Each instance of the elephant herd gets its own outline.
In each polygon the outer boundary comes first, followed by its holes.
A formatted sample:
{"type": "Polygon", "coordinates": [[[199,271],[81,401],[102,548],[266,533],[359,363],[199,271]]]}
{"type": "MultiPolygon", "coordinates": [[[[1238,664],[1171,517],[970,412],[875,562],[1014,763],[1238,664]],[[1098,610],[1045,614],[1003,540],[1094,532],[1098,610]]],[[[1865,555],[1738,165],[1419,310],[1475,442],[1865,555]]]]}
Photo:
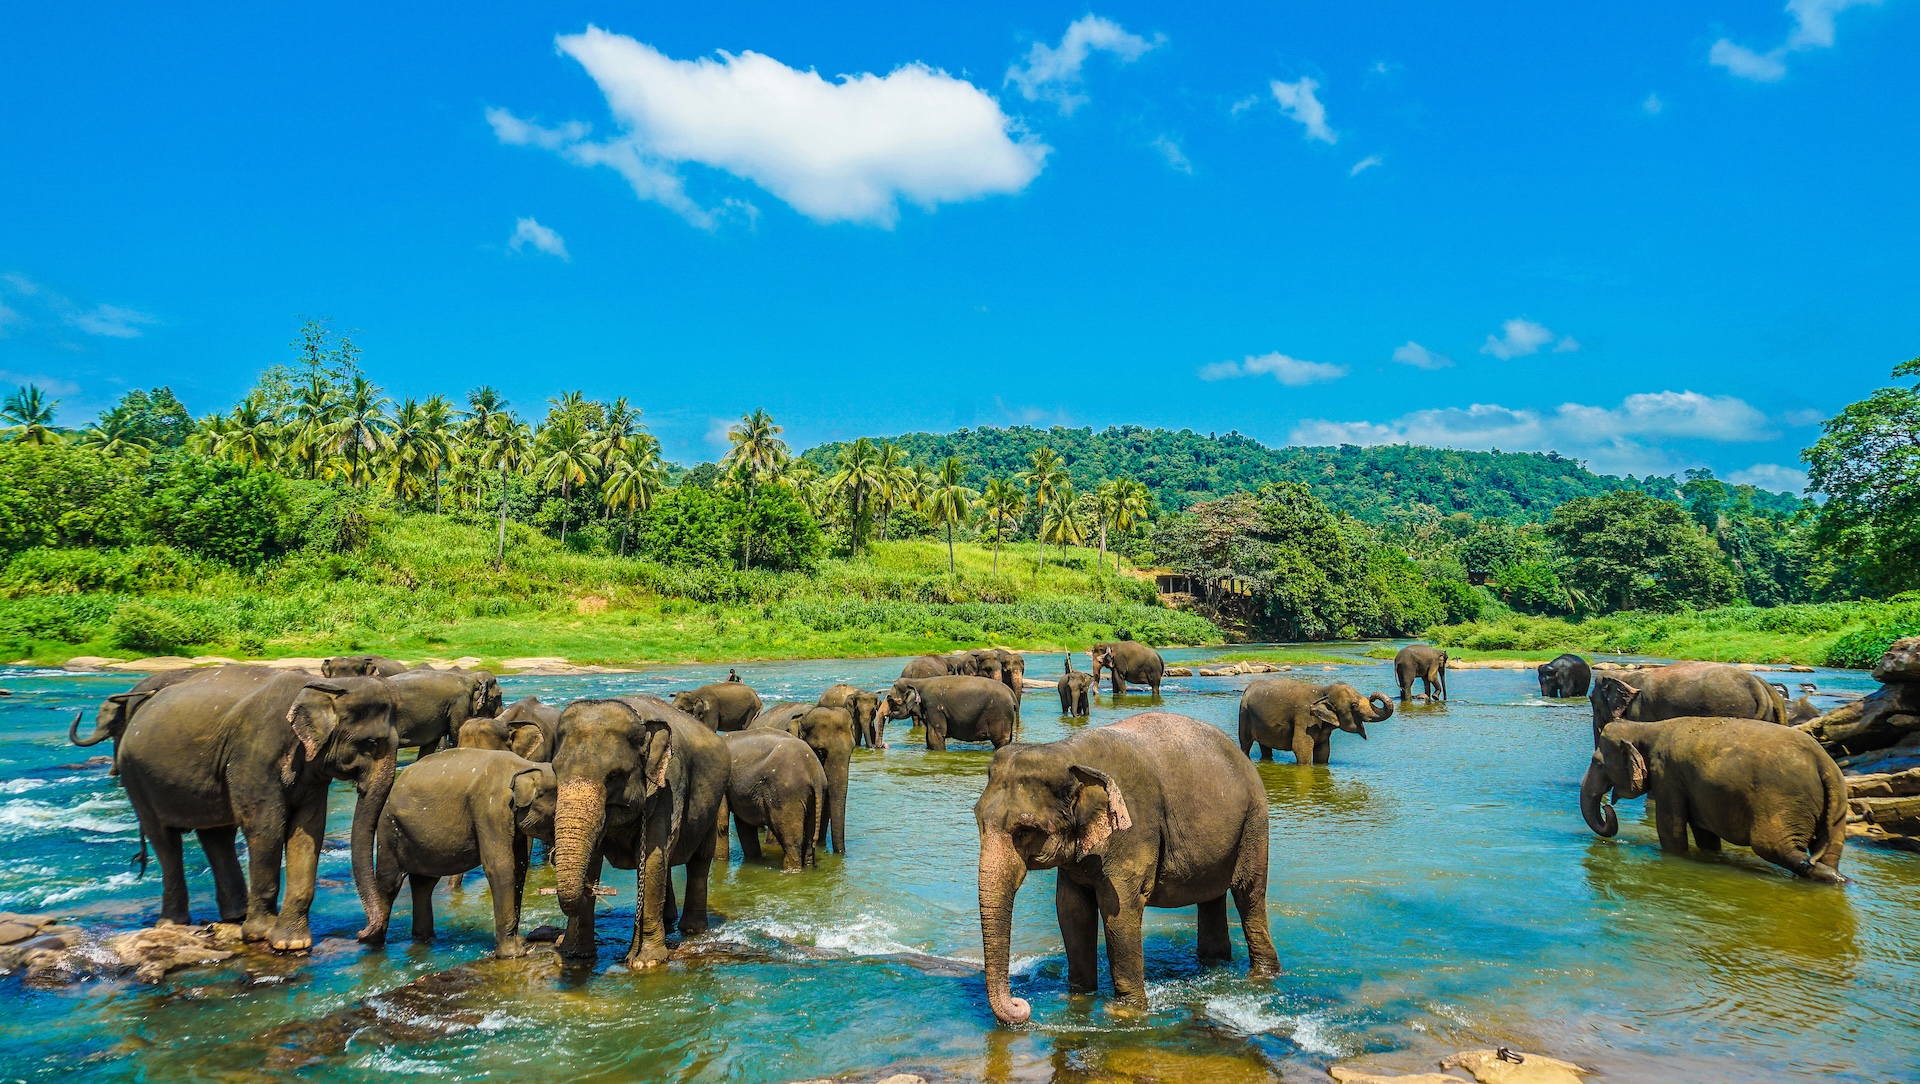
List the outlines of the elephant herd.
{"type": "MultiPolygon", "coordinates": [[[[1115,994],[1144,996],[1143,908],[1197,906],[1201,959],[1228,959],[1227,898],[1235,904],[1255,975],[1278,971],[1264,905],[1268,865],[1268,800],[1252,759],[1290,749],[1299,765],[1327,765],[1334,731],[1359,735],[1395,716],[1394,701],[1347,684],[1264,678],[1248,684],[1239,703],[1237,738],[1187,716],[1153,710],[1046,744],[1017,744],[1026,659],[1010,650],[986,649],[913,658],[886,690],[834,684],[812,702],[767,703],[736,675],[664,698],[638,694],[546,704],[531,696],[508,706],[486,671],[412,669],[372,655],[327,659],[321,677],[243,664],[159,674],[101,703],[92,736],[68,735],[81,746],[114,741],[113,766],[162,870],[161,923],[189,922],[182,835],[195,832],[211,866],[220,918],[276,950],[306,949],[330,781],[351,781],[358,793],[350,832],[353,880],[368,919],[360,940],[381,943],[401,884],[411,886],[414,937],[432,937],[432,895],[439,879],[482,868],[492,891],[497,954],[524,954],[519,915],[534,839],[545,844],[567,926],[559,950],[575,959],[594,955],[594,912],[605,864],[635,872],[639,896],[626,963],[640,969],[668,959],[667,932],[703,933],[711,861],[727,853],[729,818],[747,859],[761,856],[763,828],[792,872],[812,867],[818,847],[847,851],[847,791],[855,748],[886,749],[886,723],[910,719],[934,752],[963,741],[994,747],[975,817],[979,833],[979,906],[990,1005],[1001,1022],[1025,1021],[1031,1010],[1008,986],[1012,902],[1028,871],[1051,869],[1070,988],[1093,990],[1102,925],[1115,994]],[[676,900],[670,870],[685,867],[685,890],[676,900]],[[421,751],[406,769],[396,770],[402,746],[421,751]],[[236,831],[246,834],[248,869],[238,861],[236,831]]],[[[1589,698],[1595,749],[1580,787],[1582,815],[1598,835],[1618,831],[1612,800],[1650,795],[1663,849],[1736,843],[1804,878],[1839,882],[1846,789],[1832,760],[1810,736],[1791,727],[1780,691],[1737,667],[1695,662],[1594,677],[1585,659],[1566,654],[1537,668],[1542,696],[1589,698]]],[[[1091,670],[1076,670],[1070,654],[1056,683],[1063,716],[1086,716],[1100,674],[1158,691],[1167,667],[1155,650],[1123,636],[1090,651],[1091,670]]],[[[1412,644],[1393,663],[1401,700],[1446,698],[1446,652],[1412,644]]]]}

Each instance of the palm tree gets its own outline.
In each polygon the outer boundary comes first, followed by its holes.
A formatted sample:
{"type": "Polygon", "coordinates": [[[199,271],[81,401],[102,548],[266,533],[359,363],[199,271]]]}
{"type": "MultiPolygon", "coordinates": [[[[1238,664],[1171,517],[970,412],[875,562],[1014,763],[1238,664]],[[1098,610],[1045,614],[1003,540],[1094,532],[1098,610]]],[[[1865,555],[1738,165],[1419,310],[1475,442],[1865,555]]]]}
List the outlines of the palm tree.
{"type": "Polygon", "coordinates": [[[1053,508],[1042,516],[1042,544],[1050,540],[1061,547],[1081,545],[1086,541],[1086,527],[1082,511],[1076,503],[1072,486],[1069,481],[1063,481],[1055,488],[1053,508]]]}
{"type": "Polygon", "coordinates": [[[452,422],[454,411],[451,404],[443,395],[436,393],[422,405],[422,446],[427,452],[432,475],[435,514],[441,513],[441,482],[443,473],[459,456],[459,439],[452,422]]]}
{"type": "Polygon", "coordinates": [[[230,416],[211,418],[208,430],[211,440],[210,452],[246,466],[263,467],[273,463],[277,454],[280,430],[258,394],[251,394],[236,406],[230,416]]]}
{"type": "Polygon", "coordinates": [[[550,485],[557,480],[562,490],[563,511],[560,540],[564,546],[569,519],[571,487],[575,484],[585,484],[596,476],[603,462],[593,451],[595,435],[580,414],[570,412],[559,415],[541,434],[541,442],[548,452],[535,468],[538,480],[542,485],[550,485]]]}
{"type": "Polygon", "coordinates": [[[1026,492],[1012,479],[990,479],[980,500],[980,509],[994,526],[994,550],[993,571],[996,575],[1000,546],[1006,524],[1017,520],[1025,510],[1026,492]]]}
{"type": "MultiPolygon", "coordinates": [[[[1099,556],[1098,567],[1104,567],[1109,526],[1118,534],[1132,529],[1148,512],[1148,491],[1143,483],[1128,478],[1116,478],[1102,483],[1096,490],[1094,496],[1094,509],[1098,518],[1099,556]]],[[[1116,554],[1114,567],[1117,574],[1118,559],[1116,554]]]]}
{"type": "Polygon", "coordinates": [[[915,505],[913,488],[915,477],[904,453],[898,446],[890,442],[884,442],[879,445],[878,457],[875,466],[875,496],[880,504],[880,540],[885,541],[888,536],[888,523],[893,507],[897,504],[915,505]]]}
{"type": "Polygon", "coordinates": [[[955,522],[965,525],[971,521],[972,501],[978,496],[977,492],[964,486],[965,468],[956,457],[948,457],[939,468],[935,485],[926,498],[925,510],[932,523],[945,526],[949,551],[949,573],[954,574],[953,529],[955,522]]]}
{"type": "MultiPolygon", "coordinates": [[[[775,476],[788,459],[788,445],[778,436],[784,429],[775,423],[765,409],[757,408],[728,429],[727,438],[731,446],[719,465],[740,477],[745,490],[749,515],[754,507],[759,484],[766,479],[775,476]]],[[[751,532],[743,532],[743,567],[751,568],[751,532]]]]}
{"type": "Polygon", "coordinates": [[[639,421],[642,413],[639,409],[631,407],[627,398],[623,396],[604,409],[604,421],[600,427],[594,450],[604,461],[610,462],[615,455],[624,451],[628,446],[645,428],[639,421]]]}
{"type": "Polygon", "coordinates": [[[389,400],[381,394],[379,387],[363,376],[355,375],[328,434],[326,446],[332,453],[345,459],[349,484],[357,488],[369,479],[375,466],[392,447],[390,431],[392,422],[385,409],[389,400]]]}
{"type": "Polygon", "coordinates": [[[527,426],[519,422],[507,408],[507,401],[491,388],[483,387],[470,394],[469,431],[473,433],[469,443],[476,449],[475,461],[479,467],[499,470],[499,504],[496,570],[504,568],[504,550],[507,516],[508,482],[510,474],[524,472],[533,458],[533,440],[527,426]]]}
{"type": "Polygon", "coordinates": [[[83,431],[78,440],[78,446],[99,451],[109,456],[124,455],[143,458],[151,453],[151,440],[140,434],[125,408],[115,407],[101,414],[96,424],[83,431]]]}
{"type": "Polygon", "coordinates": [[[5,439],[33,445],[44,445],[60,443],[66,430],[54,423],[54,412],[59,400],[48,401],[39,387],[30,384],[20,388],[0,405],[0,421],[11,423],[0,434],[5,439]]]}
{"type": "Polygon", "coordinates": [[[916,463],[911,466],[905,481],[908,506],[925,514],[927,502],[938,483],[939,474],[924,464],[916,463]]]}
{"type": "Polygon", "coordinates": [[[307,479],[318,477],[328,446],[328,436],[340,415],[343,405],[335,387],[322,370],[313,369],[306,385],[296,394],[286,428],[289,448],[294,459],[303,466],[307,479]]]}
{"type": "MultiPolygon", "coordinates": [[[[507,410],[507,402],[497,389],[485,384],[470,390],[467,395],[468,408],[460,412],[463,419],[460,429],[460,440],[476,454],[481,454],[485,444],[494,439],[503,421],[511,423],[512,417],[507,410]]],[[[476,471],[473,480],[473,499],[477,506],[480,495],[479,475],[476,471]]]]}
{"type": "Polygon", "coordinates": [[[856,552],[862,547],[868,513],[868,504],[878,487],[878,452],[871,438],[859,437],[842,451],[837,470],[828,483],[831,495],[846,501],[851,523],[852,545],[856,552]]]}
{"type": "Polygon", "coordinates": [[[666,473],[658,453],[658,443],[651,435],[641,433],[635,435],[607,461],[607,472],[602,491],[603,500],[610,510],[623,510],[626,514],[623,524],[620,551],[622,557],[634,513],[648,511],[666,484],[666,473]]]}
{"type": "Polygon", "coordinates": [[[444,456],[444,447],[439,445],[432,431],[426,409],[414,399],[406,398],[395,416],[388,437],[388,491],[400,500],[418,503],[423,500],[429,483],[436,475],[444,456]]]}
{"type": "Polygon", "coordinates": [[[1059,492],[1063,486],[1070,486],[1063,459],[1051,449],[1043,445],[1031,453],[1029,470],[1020,472],[1015,476],[1023,485],[1032,489],[1036,508],[1041,518],[1040,559],[1034,574],[1036,584],[1045,559],[1047,510],[1049,505],[1057,502],[1059,492]]]}

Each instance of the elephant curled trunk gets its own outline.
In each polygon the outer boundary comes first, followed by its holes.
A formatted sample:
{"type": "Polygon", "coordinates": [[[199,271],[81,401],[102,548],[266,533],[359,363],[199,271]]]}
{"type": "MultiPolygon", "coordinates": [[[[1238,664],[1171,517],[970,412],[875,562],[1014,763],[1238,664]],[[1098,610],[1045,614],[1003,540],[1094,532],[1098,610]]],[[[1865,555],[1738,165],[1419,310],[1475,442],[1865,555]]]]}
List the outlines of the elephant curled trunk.
{"type": "Polygon", "coordinates": [[[69,740],[71,744],[81,747],[91,747],[113,736],[107,728],[97,728],[95,732],[86,738],[81,738],[78,734],[78,729],[83,717],[84,711],[77,711],[69,727],[69,740]]]}
{"type": "Polygon", "coordinates": [[[1591,830],[1599,836],[1610,838],[1617,834],[1618,827],[1617,815],[1611,803],[1606,800],[1611,787],[1602,762],[1596,757],[1583,777],[1580,794],[1582,814],[1591,830]]]}
{"type": "Polygon", "coordinates": [[[1395,708],[1394,702],[1379,692],[1369,694],[1367,699],[1372,708],[1374,713],[1366,718],[1367,722],[1381,722],[1391,718],[1394,714],[1395,708]]]}
{"type": "Polygon", "coordinates": [[[374,871],[376,829],[395,780],[397,749],[390,747],[385,756],[371,764],[356,785],[358,795],[353,816],[351,834],[351,860],[355,887],[369,920],[369,929],[383,921],[388,907],[377,887],[374,871]]]}
{"type": "Polygon", "coordinates": [[[1009,963],[1012,904],[1026,873],[1025,863],[1012,845],[1011,838],[1003,832],[987,831],[982,834],[978,874],[978,889],[987,993],[991,1009],[1000,1023],[1018,1025],[1031,1018],[1030,1003],[1011,994],[1008,973],[1009,963]]]}
{"type": "Polygon", "coordinates": [[[560,784],[556,797],[554,862],[558,900],[563,911],[571,917],[592,913],[594,897],[586,879],[591,857],[599,846],[604,829],[606,796],[604,785],[597,781],[574,779],[560,784]]]}

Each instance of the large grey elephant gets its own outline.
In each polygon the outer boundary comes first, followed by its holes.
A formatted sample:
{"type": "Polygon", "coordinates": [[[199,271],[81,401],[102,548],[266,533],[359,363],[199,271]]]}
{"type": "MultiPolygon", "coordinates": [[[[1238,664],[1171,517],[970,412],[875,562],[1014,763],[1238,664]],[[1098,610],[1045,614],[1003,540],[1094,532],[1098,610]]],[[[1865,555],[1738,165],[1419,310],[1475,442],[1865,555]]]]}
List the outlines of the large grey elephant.
{"type": "Polygon", "coordinates": [[[206,677],[160,690],[134,715],[121,742],[122,783],[162,868],[161,924],[188,924],[189,910],[181,833],[195,830],[212,869],[220,918],[240,922],[245,939],[267,941],[274,950],[303,950],[312,944],[308,920],[325,831],[328,787],[333,778],[354,781],[359,792],[352,823],[351,852],[354,881],[369,917],[376,913],[377,891],[373,875],[375,831],[395,777],[394,697],[382,678],[322,679],[260,667],[228,666],[206,677]],[[251,876],[243,875],[235,847],[235,829],[245,833],[251,876]],[[280,898],[283,852],[287,894],[280,898]]]}
{"type": "Polygon", "coordinates": [[[954,674],[953,661],[949,656],[923,655],[909,660],[904,666],[899,676],[903,678],[916,678],[943,676],[950,676],[954,674]]]}
{"type": "Polygon", "coordinates": [[[1330,756],[1330,734],[1337,729],[1367,738],[1366,723],[1384,721],[1394,714],[1394,703],[1378,692],[1363,698],[1355,687],[1346,683],[1315,685],[1289,678],[1256,680],[1248,685],[1241,699],[1238,718],[1238,742],[1243,753],[1249,754],[1257,743],[1262,760],[1271,760],[1274,749],[1292,749],[1298,764],[1327,764],[1330,756]]]}
{"type": "MultiPolygon", "coordinates": [[[[814,864],[816,840],[822,832],[827,804],[827,778],[818,756],[803,740],[778,729],[760,728],[725,735],[731,758],[726,810],[732,814],[744,860],[758,860],[762,854],[760,830],[764,826],[782,848],[782,871],[793,872],[814,864]]],[[[727,831],[723,818],[719,831],[727,831]]]]}
{"type": "Polygon", "coordinates": [[[694,689],[675,693],[672,698],[673,705],[717,732],[731,732],[743,730],[763,711],[763,703],[757,692],[744,683],[736,680],[706,684],[694,689]]]}
{"type": "Polygon", "coordinates": [[[825,776],[826,806],[816,839],[819,844],[828,844],[828,829],[831,828],[831,849],[836,853],[845,853],[846,811],[851,758],[854,745],[854,723],[851,715],[845,708],[825,707],[816,704],[795,712],[769,712],[754,720],[750,730],[768,729],[785,732],[801,740],[811,749],[821,765],[825,776]]]}
{"type": "Polygon", "coordinates": [[[1016,712],[1018,716],[1025,691],[1024,676],[1026,661],[1020,653],[1000,648],[990,649],[998,656],[1000,663],[1000,679],[1006,685],[1013,696],[1016,712]]]}
{"type": "Polygon", "coordinates": [[[1584,697],[1589,694],[1591,681],[1591,668],[1587,661],[1577,654],[1564,653],[1554,659],[1539,665],[1536,669],[1542,697],[1552,698],[1569,698],[1584,697]]]}
{"type": "Polygon", "coordinates": [[[323,660],[321,666],[323,677],[371,676],[390,677],[409,670],[408,664],[388,657],[367,654],[362,655],[329,657],[323,660]]]}
{"type": "Polygon", "coordinates": [[[1589,695],[1596,746],[1603,728],[1616,720],[1649,722],[1688,716],[1746,718],[1781,724],[1788,722],[1785,701],[1765,680],[1733,665],[1707,662],[1683,662],[1622,675],[1604,674],[1595,681],[1589,695]]]}
{"type": "Polygon", "coordinates": [[[883,694],[864,689],[853,685],[841,683],[831,686],[823,692],[817,706],[845,708],[853,719],[856,746],[867,746],[877,750],[885,749],[884,724],[880,709],[883,694]]]}
{"type": "Polygon", "coordinates": [[[943,752],[948,741],[989,742],[998,748],[1011,742],[1018,720],[1014,699],[1002,682],[983,677],[951,676],[896,680],[881,709],[889,719],[910,718],[923,727],[927,749],[943,752]]]}
{"type": "Polygon", "coordinates": [[[1146,996],[1142,925],[1144,908],[1198,906],[1199,954],[1203,961],[1227,962],[1232,952],[1225,907],[1231,893],[1240,917],[1254,975],[1278,973],[1278,959],[1270,937],[1264,899],[1268,874],[1268,807],[1264,788],[1253,766],[1218,728],[1184,716],[1155,711],[1045,744],[1013,746],[996,751],[975,814],[980,836],[978,882],[987,992],[992,1011],[1002,1023],[1019,1024],[1031,1017],[1029,1004],[1011,994],[1008,975],[1012,905],[1029,870],[1056,869],[1055,906],[1068,960],[1068,983],[1072,992],[1091,993],[1096,985],[1100,924],[1104,922],[1108,961],[1116,997],[1139,1003],[1146,996]]]}
{"type": "Polygon", "coordinates": [[[1400,649],[1396,654],[1393,664],[1400,701],[1411,701],[1414,682],[1418,679],[1423,685],[1426,698],[1430,701],[1437,699],[1443,701],[1448,698],[1446,670],[1449,662],[1449,653],[1426,644],[1410,644],[1400,649]]]}
{"type": "Polygon", "coordinates": [[[1073,670],[1072,653],[1065,655],[1065,666],[1063,674],[1055,683],[1060,700],[1062,715],[1086,718],[1090,713],[1091,691],[1097,681],[1095,675],[1073,670]]]}
{"type": "Polygon", "coordinates": [[[473,743],[482,748],[507,749],[526,759],[538,762],[550,762],[556,741],[560,709],[544,703],[536,696],[529,696],[506,706],[495,719],[470,719],[456,735],[458,745],[465,747],[469,745],[467,734],[471,727],[479,740],[473,743]]]}
{"type": "Polygon", "coordinates": [[[670,874],[672,866],[686,867],[685,907],[677,910],[680,933],[692,935],[707,929],[707,884],[716,845],[718,822],[731,769],[727,745],[714,731],[657,697],[633,695],[614,699],[574,701],[563,710],[553,766],[557,782],[554,857],[558,900],[569,920],[561,951],[576,960],[595,957],[594,909],[602,862],[636,871],[639,893],[633,937],[625,960],[630,968],[654,967],[667,961],[666,928],[676,917],[670,874]]]}
{"type": "Polygon", "coordinates": [[[444,743],[452,745],[463,724],[472,717],[499,717],[503,702],[496,678],[488,671],[413,669],[383,679],[392,691],[395,708],[395,724],[400,747],[418,747],[421,758],[431,754],[444,743]]]}
{"type": "Polygon", "coordinates": [[[94,730],[87,738],[81,738],[77,732],[84,712],[76,712],[69,728],[69,742],[80,747],[91,747],[107,740],[115,741],[113,761],[109,774],[117,777],[119,773],[119,741],[135,713],[156,693],[165,688],[217,672],[219,667],[164,671],[147,676],[127,692],[108,695],[97,710],[94,730]]]}
{"type": "Polygon", "coordinates": [[[1682,717],[1653,722],[1615,721],[1604,727],[1581,787],[1581,810],[1591,830],[1604,837],[1614,836],[1619,824],[1607,794],[1617,801],[1649,794],[1663,851],[1686,853],[1689,829],[1701,850],[1718,850],[1722,841],[1751,847],[1759,857],[1805,878],[1836,883],[1845,881],[1837,871],[1843,849],[1848,808],[1846,783],[1834,761],[1809,734],[1763,721],[1740,718],[1682,717]]]}
{"type": "Polygon", "coordinates": [[[378,913],[371,914],[361,940],[372,945],[384,943],[394,901],[404,879],[411,889],[414,940],[431,941],[434,935],[432,896],[440,877],[457,877],[479,865],[485,870],[493,906],[497,957],[524,956],[527,947],[518,930],[532,838],[552,845],[557,788],[553,768],[504,751],[460,747],[429,758],[400,773],[379,822],[376,873],[378,913]]]}
{"type": "Polygon", "coordinates": [[[1094,678],[1096,686],[1102,669],[1110,671],[1112,693],[1116,696],[1125,693],[1127,684],[1144,684],[1149,686],[1154,696],[1158,696],[1166,668],[1162,656],[1148,645],[1130,639],[1096,644],[1091,652],[1094,678]]]}

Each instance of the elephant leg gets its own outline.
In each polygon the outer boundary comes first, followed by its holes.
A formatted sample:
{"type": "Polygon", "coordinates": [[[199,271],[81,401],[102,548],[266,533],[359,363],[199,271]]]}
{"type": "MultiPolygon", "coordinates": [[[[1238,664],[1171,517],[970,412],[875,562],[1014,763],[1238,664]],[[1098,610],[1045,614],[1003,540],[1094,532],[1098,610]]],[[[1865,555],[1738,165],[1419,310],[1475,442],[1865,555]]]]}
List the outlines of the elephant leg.
{"type": "Polygon", "coordinates": [[[661,925],[663,929],[672,929],[677,925],[680,914],[680,908],[671,873],[671,866],[669,866],[662,887],[661,925]]]}
{"type": "Polygon", "coordinates": [[[1313,741],[1312,758],[1311,763],[1317,765],[1324,765],[1330,763],[1330,733],[1317,735],[1313,741]]]}
{"type": "Polygon", "coordinates": [[[432,738],[422,743],[418,749],[416,761],[437,752],[446,736],[443,734],[432,738]]]}
{"type": "Polygon", "coordinates": [[[636,913],[633,939],[626,958],[627,965],[635,970],[664,964],[670,956],[665,940],[665,911],[672,894],[666,851],[658,847],[648,847],[636,871],[639,901],[636,913]]]}
{"type": "Polygon", "coordinates": [[[316,888],[318,858],[324,835],[326,810],[325,795],[323,790],[318,797],[294,811],[290,819],[286,850],[286,893],[278,919],[268,939],[270,946],[277,951],[305,950],[311,947],[312,939],[308,919],[316,888]]]}
{"type": "Polygon", "coordinates": [[[1691,828],[1694,845],[1702,851],[1716,852],[1721,849],[1722,841],[1720,837],[1712,832],[1694,824],[1691,828]]]}
{"type": "Polygon", "coordinates": [[[148,834],[151,845],[162,870],[162,903],[157,925],[190,925],[189,894],[184,868],[182,830],[164,827],[148,834]]]}
{"type": "Polygon", "coordinates": [[[1056,871],[1056,910],[1058,922],[1068,961],[1068,984],[1070,993],[1087,994],[1095,992],[1097,985],[1099,934],[1099,912],[1092,889],[1074,882],[1062,872],[1056,871]]]}
{"type": "Polygon", "coordinates": [[[1235,874],[1230,889],[1240,921],[1250,960],[1250,974],[1255,977],[1275,975],[1281,970],[1270,932],[1265,902],[1268,873],[1269,836],[1267,820],[1262,816],[1244,827],[1237,856],[1235,874]]]}
{"type": "Polygon", "coordinates": [[[731,848],[729,839],[730,807],[729,801],[723,797],[721,801],[716,819],[715,846],[715,855],[730,856],[731,848]]]}
{"type": "Polygon", "coordinates": [[[946,732],[943,719],[937,724],[931,716],[925,724],[926,746],[929,751],[946,751],[946,732]]]}
{"type": "Polygon", "coordinates": [[[1116,904],[1110,912],[1103,907],[1105,938],[1110,973],[1116,998],[1138,1004],[1145,1002],[1145,979],[1143,933],[1144,906],[1148,893],[1137,885],[1115,885],[1116,904]]]}
{"type": "Polygon", "coordinates": [[[376,847],[375,886],[375,912],[368,914],[368,924],[358,938],[363,943],[377,946],[385,943],[394,902],[401,887],[406,878],[395,857],[390,843],[382,843],[376,847]]]}
{"type": "MultiPolygon", "coordinates": [[[[589,892],[576,913],[568,915],[568,925],[561,944],[562,953],[577,960],[592,960],[598,954],[595,939],[594,899],[590,890],[599,883],[602,875],[604,859],[597,846],[585,864],[584,880],[589,892]]],[[[644,895],[639,905],[644,909],[644,895]]]]}
{"type": "Polygon", "coordinates": [[[1677,789],[1670,789],[1651,796],[1654,806],[1656,828],[1663,851],[1671,853],[1685,853],[1688,849],[1688,805],[1686,795],[1677,789]]]}
{"type": "Polygon", "coordinates": [[[483,838],[481,850],[482,865],[485,871],[492,904],[496,941],[496,956],[503,958],[523,956],[527,946],[519,934],[521,897],[517,887],[525,864],[516,854],[516,840],[509,838],[487,840],[483,838]]]}
{"type": "Polygon", "coordinates": [[[230,923],[241,922],[245,917],[247,898],[245,875],[238,858],[236,846],[237,826],[228,826],[221,828],[200,829],[197,834],[203,851],[207,857],[215,885],[220,921],[230,923]]]}
{"type": "Polygon", "coordinates": [[[248,850],[248,897],[247,916],[243,924],[243,938],[249,941],[266,941],[277,920],[281,880],[281,867],[287,832],[287,809],[278,805],[259,803],[241,825],[248,850]]]}
{"type": "Polygon", "coordinates": [[[1314,763],[1314,750],[1315,742],[1313,736],[1308,727],[1296,727],[1292,735],[1291,749],[1298,765],[1310,765],[1314,763]]]}
{"type": "Polygon", "coordinates": [[[1226,895],[1199,904],[1197,917],[1198,931],[1197,956],[1202,965],[1230,963],[1232,958],[1231,942],[1226,913],[1226,895]]]}
{"type": "Polygon", "coordinates": [[[416,942],[431,942],[435,938],[432,896],[440,878],[417,875],[409,875],[408,880],[412,904],[412,936],[416,942]]]}
{"type": "Polygon", "coordinates": [[[752,861],[759,861],[763,855],[759,827],[740,820],[736,812],[735,819],[737,833],[743,860],[752,861]]]}
{"type": "Polygon", "coordinates": [[[807,812],[808,801],[796,803],[787,803],[775,810],[772,819],[774,823],[773,833],[783,849],[782,868],[785,873],[799,871],[804,865],[811,840],[809,829],[811,825],[807,812]]]}
{"type": "Polygon", "coordinates": [[[1272,747],[1264,743],[1259,743],[1259,756],[1261,760],[1271,762],[1273,759],[1274,751],[1272,747]]]}
{"type": "Polygon", "coordinates": [[[706,932],[709,927],[708,902],[708,885],[714,853],[709,836],[709,842],[694,854],[685,868],[685,890],[678,928],[683,936],[697,936],[706,932]]]}

